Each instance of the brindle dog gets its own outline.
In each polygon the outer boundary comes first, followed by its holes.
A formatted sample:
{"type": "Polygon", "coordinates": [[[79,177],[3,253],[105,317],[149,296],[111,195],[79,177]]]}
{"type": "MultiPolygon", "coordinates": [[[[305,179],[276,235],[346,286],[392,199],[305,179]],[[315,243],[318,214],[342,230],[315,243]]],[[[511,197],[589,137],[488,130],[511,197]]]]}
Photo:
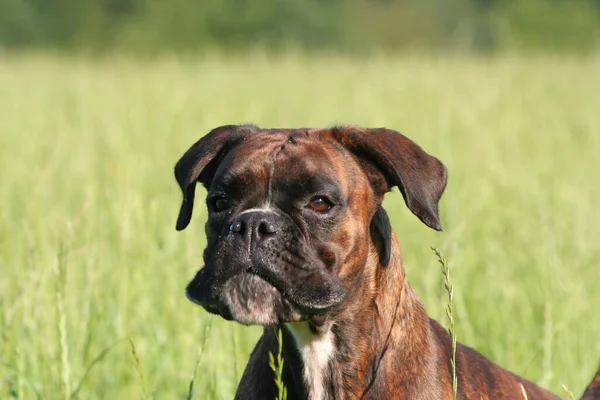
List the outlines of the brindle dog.
{"type": "MultiPolygon", "coordinates": [[[[283,328],[284,381],[288,390],[288,399],[378,399],[452,399],[451,340],[446,330],[427,316],[425,308],[409,284],[403,267],[401,252],[382,205],[383,195],[397,185],[409,209],[428,227],[441,231],[437,205],[446,186],[447,172],[443,164],[406,137],[392,130],[346,126],[329,129],[263,129],[249,125],[218,127],[193,145],[176,165],[175,174],[184,196],[176,228],[185,229],[192,216],[196,183],[201,182],[207,189],[208,220],[205,227],[208,244],[204,252],[204,265],[186,289],[188,298],[208,311],[243,324],[258,324],[266,327],[253,353],[239,385],[236,399],[273,399],[277,396],[267,352],[277,352],[276,327],[283,328]]],[[[459,344],[456,352],[459,399],[521,399],[553,399],[559,397],[490,362],[473,349],[459,344]]],[[[600,370],[583,398],[600,400],[600,370]]]]}

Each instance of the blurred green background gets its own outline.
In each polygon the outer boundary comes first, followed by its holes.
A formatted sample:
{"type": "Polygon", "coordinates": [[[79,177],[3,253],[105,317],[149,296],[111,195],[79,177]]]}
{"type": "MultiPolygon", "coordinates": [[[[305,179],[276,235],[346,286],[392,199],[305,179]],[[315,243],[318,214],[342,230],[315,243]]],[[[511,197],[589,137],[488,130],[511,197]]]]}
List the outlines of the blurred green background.
{"type": "Polygon", "coordinates": [[[429,246],[437,246],[449,260],[454,287],[458,339],[511,370],[566,396],[563,385],[580,394],[600,362],[600,187],[597,176],[600,166],[600,0],[409,1],[177,0],[0,0],[0,399],[186,399],[194,376],[193,399],[231,399],[260,330],[211,317],[185,298],[183,290],[201,263],[206,215],[201,191],[191,226],[183,233],[174,230],[181,195],[171,172],[176,161],[190,145],[216,125],[250,122],[266,127],[329,126],[342,123],[389,127],[403,132],[449,166],[449,184],[441,203],[442,234],[427,229],[407,210],[397,189],[384,202],[401,245],[408,276],[431,316],[446,325],[443,275],[429,246]]]}
{"type": "Polygon", "coordinates": [[[171,0],[0,0],[0,45],[9,48],[47,48],[96,52],[118,49],[137,52],[178,51],[195,51],[210,48],[231,51],[256,47],[278,50],[291,46],[307,50],[327,50],[341,52],[393,51],[400,49],[465,49],[485,52],[512,49],[573,50],[582,51],[598,50],[600,44],[600,0],[289,0],[171,0]]]}

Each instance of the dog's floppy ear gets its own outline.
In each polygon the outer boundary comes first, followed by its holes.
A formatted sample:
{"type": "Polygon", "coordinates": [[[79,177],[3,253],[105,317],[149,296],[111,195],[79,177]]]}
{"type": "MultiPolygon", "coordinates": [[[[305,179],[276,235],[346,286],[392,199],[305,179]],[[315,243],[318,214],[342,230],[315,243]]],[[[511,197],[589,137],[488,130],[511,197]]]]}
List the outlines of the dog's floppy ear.
{"type": "Polygon", "coordinates": [[[447,183],[447,171],[445,166],[436,158],[428,154],[415,143],[398,132],[383,128],[369,129],[350,126],[342,126],[331,130],[334,139],[356,155],[371,176],[372,182],[378,195],[382,196],[394,186],[398,186],[404,198],[406,205],[420,220],[432,229],[441,230],[438,212],[438,204],[447,183]],[[372,173],[377,171],[383,175],[384,180],[372,173]]]}
{"type": "Polygon", "coordinates": [[[177,231],[185,229],[191,220],[194,202],[195,190],[197,181],[201,182],[208,188],[213,175],[215,171],[216,164],[223,154],[242,140],[250,133],[258,129],[257,127],[250,125],[228,125],[213,129],[211,132],[204,136],[188,149],[175,166],[175,177],[183,193],[183,199],[176,226],[177,231]]]}

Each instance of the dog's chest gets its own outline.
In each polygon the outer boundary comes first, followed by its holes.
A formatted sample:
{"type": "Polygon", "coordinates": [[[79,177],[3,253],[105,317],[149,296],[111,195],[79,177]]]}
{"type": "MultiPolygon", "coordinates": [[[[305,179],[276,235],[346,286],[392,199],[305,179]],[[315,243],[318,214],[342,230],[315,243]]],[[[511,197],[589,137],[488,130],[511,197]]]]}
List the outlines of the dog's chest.
{"type": "Polygon", "coordinates": [[[303,362],[303,376],[307,391],[309,400],[324,400],[329,399],[329,394],[330,382],[332,378],[331,374],[330,363],[335,351],[335,344],[333,334],[330,330],[323,334],[316,334],[312,332],[307,322],[289,323],[287,326],[294,338],[303,362]]]}

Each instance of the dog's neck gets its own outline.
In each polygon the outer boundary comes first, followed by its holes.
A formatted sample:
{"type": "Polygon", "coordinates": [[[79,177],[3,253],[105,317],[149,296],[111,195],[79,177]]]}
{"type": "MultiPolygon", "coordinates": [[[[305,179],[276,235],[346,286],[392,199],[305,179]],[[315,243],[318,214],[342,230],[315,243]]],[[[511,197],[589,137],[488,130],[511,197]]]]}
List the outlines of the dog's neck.
{"type": "Polygon", "coordinates": [[[428,327],[429,321],[422,304],[406,280],[400,249],[394,236],[392,243],[391,261],[388,266],[380,266],[374,247],[362,271],[363,275],[356,278],[371,284],[354,286],[359,292],[351,292],[343,311],[329,318],[325,324],[319,327],[309,322],[286,324],[296,341],[292,345],[299,351],[303,364],[302,368],[295,368],[303,371],[303,380],[309,400],[361,398],[377,398],[377,393],[386,393],[393,389],[390,385],[402,384],[410,389],[410,381],[415,381],[414,371],[426,371],[428,366],[421,366],[430,350],[427,344],[428,327]],[[405,371],[402,365],[411,365],[413,371],[405,371]],[[388,354],[388,349],[393,349],[394,354],[388,354]]]}

